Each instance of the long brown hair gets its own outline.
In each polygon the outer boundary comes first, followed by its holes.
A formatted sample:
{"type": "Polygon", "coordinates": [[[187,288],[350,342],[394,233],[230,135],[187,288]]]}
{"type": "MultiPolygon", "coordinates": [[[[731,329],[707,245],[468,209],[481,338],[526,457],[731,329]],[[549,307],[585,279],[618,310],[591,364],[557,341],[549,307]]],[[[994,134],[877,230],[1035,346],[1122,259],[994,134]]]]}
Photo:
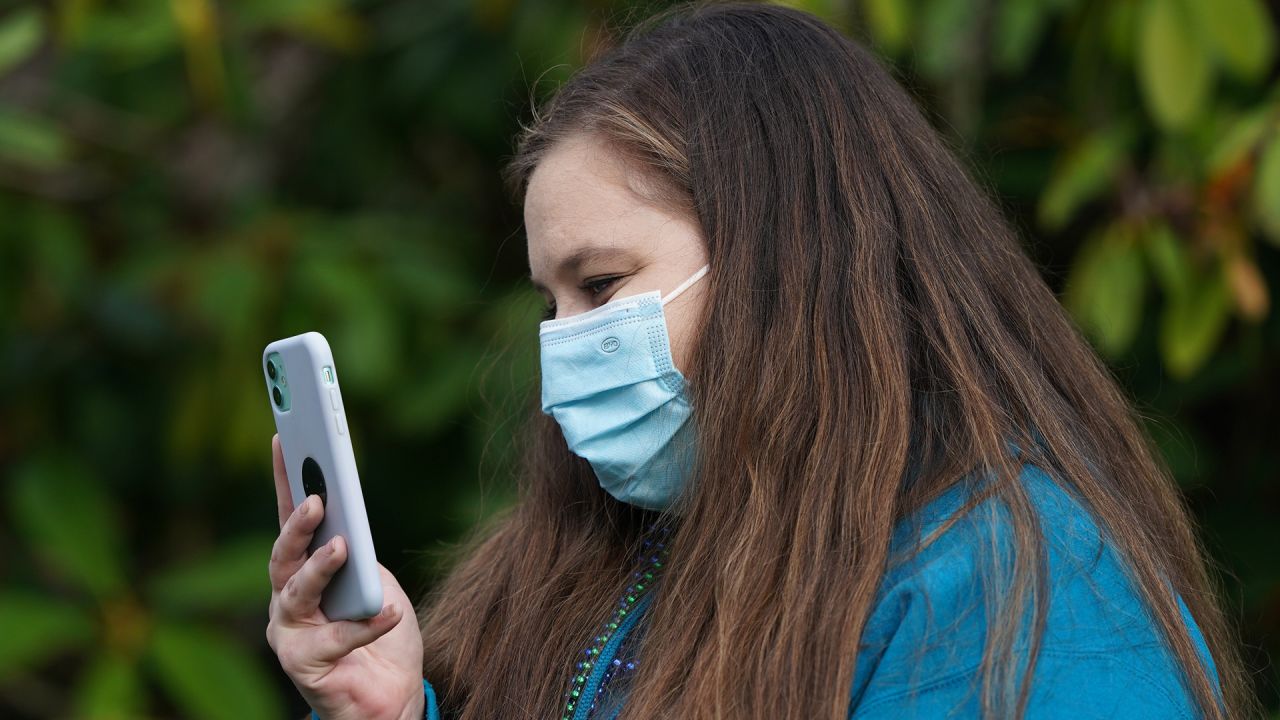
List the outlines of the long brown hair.
{"type": "Polygon", "coordinates": [[[641,661],[622,717],[838,718],[847,715],[860,636],[887,565],[891,529],[905,516],[976,469],[991,479],[987,491],[1009,508],[1016,558],[1008,584],[986,595],[1001,598],[1000,621],[990,623],[982,671],[982,706],[988,715],[1006,717],[1024,711],[1047,605],[1044,551],[1034,509],[1007,443],[1012,439],[1086,503],[1113,541],[1176,656],[1205,717],[1224,716],[1180,614],[1174,590],[1184,598],[1213,652],[1229,716],[1252,710],[1240,660],[1186,508],[1125,395],[1071,322],[995,206],[977,187],[910,98],[868,51],[808,13],[768,5],[693,3],[652,16],[568,81],[522,133],[504,176],[518,200],[539,160],[571,133],[594,133],[653,181],[654,198],[698,218],[712,265],[699,335],[687,369],[698,434],[698,469],[675,514],[656,514],[616,502],[601,489],[586,462],[570,453],[554,421],[531,408],[516,505],[462,547],[458,565],[421,605],[425,668],[446,712],[465,718],[558,718],[575,662],[628,580],[638,542],[649,522],[671,522],[670,557],[646,619],[641,661]],[[1015,658],[1015,640],[1029,629],[1036,640],[1029,658],[1015,658]]]}

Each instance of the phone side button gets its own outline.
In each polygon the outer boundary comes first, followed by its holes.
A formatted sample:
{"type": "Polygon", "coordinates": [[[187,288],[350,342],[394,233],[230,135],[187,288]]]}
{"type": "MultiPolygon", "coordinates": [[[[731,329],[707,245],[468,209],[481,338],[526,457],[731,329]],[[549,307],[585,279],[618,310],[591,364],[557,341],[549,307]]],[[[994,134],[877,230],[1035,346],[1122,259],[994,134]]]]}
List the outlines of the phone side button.
{"type": "Polygon", "coordinates": [[[343,417],[341,413],[335,413],[334,416],[336,422],[337,430],[340,435],[346,435],[347,429],[343,417]]]}
{"type": "Polygon", "coordinates": [[[330,394],[331,404],[332,409],[336,411],[340,409],[340,406],[338,392],[336,388],[331,388],[329,394],[330,394]]]}

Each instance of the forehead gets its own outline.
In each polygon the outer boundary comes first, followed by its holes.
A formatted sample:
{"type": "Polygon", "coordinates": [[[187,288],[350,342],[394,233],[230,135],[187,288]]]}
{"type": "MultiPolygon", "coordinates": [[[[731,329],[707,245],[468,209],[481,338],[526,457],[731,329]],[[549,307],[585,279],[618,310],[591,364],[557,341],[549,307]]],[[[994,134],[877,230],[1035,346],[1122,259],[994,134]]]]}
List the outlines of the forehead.
{"type": "Polygon", "coordinates": [[[524,202],[524,219],[529,242],[529,261],[534,273],[551,258],[565,255],[584,245],[623,246],[641,252],[644,247],[634,247],[637,233],[659,211],[647,203],[632,189],[633,173],[615,152],[591,136],[579,135],[567,138],[556,144],[538,164],[530,179],[524,202]]]}

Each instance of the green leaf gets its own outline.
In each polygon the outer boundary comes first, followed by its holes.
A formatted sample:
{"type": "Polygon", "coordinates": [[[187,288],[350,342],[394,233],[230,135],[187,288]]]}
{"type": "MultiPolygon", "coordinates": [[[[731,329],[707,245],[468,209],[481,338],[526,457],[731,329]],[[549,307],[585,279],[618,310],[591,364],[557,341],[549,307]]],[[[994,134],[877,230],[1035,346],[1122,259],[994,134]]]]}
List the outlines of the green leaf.
{"type": "Polygon", "coordinates": [[[971,0],[925,0],[921,7],[920,35],[917,44],[917,61],[923,74],[933,80],[942,80],[953,76],[962,65],[967,43],[974,42],[980,14],[973,12],[971,0]]]}
{"type": "Polygon", "coordinates": [[[398,369],[399,336],[396,330],[393,309],[382,289],[382,278],[370,270],[367,263],[352,257],[342,257],[336,244],[316,243],[311,246],[318,255],[309,256],[299,269],[299,282],[309,292],[316,293],[319,303],[329,305],[333,318],[325,332],[341,365],[340,380],[350,389],[386,388],[398,369]]]}
{"type": "Polygon", "coordinates": [[[181,37],[171,4],[162,0],[137,0],[129,3],[114,3],[82,14],[69,41],[78,49],[101,52],[110,56],[112,68],[118,70],[139,66],[157,59],[180,46],[181,37]]]}
{"type": "Polygon", "coordinates": [[[1188,294],[1171,297],[1162,314],[1160,332],[1160,351],[1170,375],[1177,378],[1188,378],[1202,366],[1216,346],[1226,326],[1231,307],[1230,291],[1221,272],[1216,271],[1198,279],[1188,294]]]}
{"type": "Polygon", "coordinates": [[[96,657],[87,670],[76,692],[76,717],[85,720],[127,720],[144,716],[145,694],[137,663],[116,653],[107,651],[96,657]]]}
{"type": "Polygon", "coordinates": [[[28,7],[11,13],[0,22],[0,74],[4,73],[25,59],[39,46],[43,33],[41,11],[35,7],[28,7]]]}
{"type": "Polygon", "coordinates": [[[1253,197],[1254,209],[1266,237],[1274,244],[1280,245],[1280,133],[1276,133],[1267,142],[1260,157],[1253,189],[1253,197]]]}
{"type": "Polygon", "coordinates": [[[845,4],[836,0],[779,0],[779,4],[799,9],[814,15],[833,25],[840,26],[844,20],[845,4]]]}
{"type": "Polygon", "coordinates": [[[866,18],[873,35],[885,51],[891,54],[897,54],[903,49],[906,43],[910,26],[909,16],[909,8],[907,0],[867,0],[864,6],[866,18]]]}
{"type": "Polygon", "coordinates": [[[226,80],[221,48],[220,28],[215,11],[208,0],[177,0],[169,5],[179,31],[186,61],[188,77],[192,91],[201,104],[207,107],[215,107],[222,104],[226,93],[226,80]]]}
{"type": "Polygon", "coordinates": [[[21,529],[34,552],[75,582],[99,598],[105,598],[119,591],[124,583],[123,561],[115,507],[100,483],[93,481],[82,467],[67,459],[46,457],[32,461],[18,472],[11,489],[11,508],[16,526],[21,529]]]}
{"type": "Polygon", "coordinates": [[[360,49],[367,42],[368,30],[359,16],[336,3],[327,7],[321,3],[309,4],[307,11],[294,16],[286,26],[298,34],[328,45],[337,50],[352,51],[360,49]]]}
{"type": "Polygon", "coordinates": [[[229,640],[226,634],[194,626],[165,622],[155,627],[149,650],[149,657],[161,684],[181,709],[180,716],[200,720],[265,720],[282,717],[284,709],[274,686],[269,680],[271,675],[258,658],[239,643],[229,640]]]}
{"type": "Polygon", "coordinates": [[[1206,164],[1207,171],[1212,174],[1226,170],[1247,156],[1262,139],[1267,130],[1274,125],[1271,119],[1271,108],[1265,107],[1247,113],[1231,120],[1213,145],[1206,164]]]}
{"type": "Polygon", "coordinates": [[[39,117],[0,109],[0,157],[19,164],[27,165],[39,170],[53,170],[64,164],[70,155],[70,145],[63,133],[53,124],[39,117]]]}
{"type": "Polygon", "coordinates": [[[217,436],[211,429],[215,423],[221,422],[215,409],[219,403],[220,397],[215,380],[203,373],[194,373],[175,380],[168,420],[163,428],[167,438],[168,460],[176,466],[193,464],[217,436]]]}
{"type": "Polygon", "coordinates": [[[395,402],[393,414],[396,426],[405,432],[420,433],[433,433],[446,421],[459,417],[467,402],[476,391],[482,354],[477,348],[457,347],[447,353],[440,353],[415,382],[406,382],[395,402]]]}
{"type": "Polygon", "coordinates": [[[266,606],[270,598],[270,586],[266,569],[274,538],[265,536],[239,538],[213,554],[192,562],[186,562],[153,578],[149,585],[149,595],[153,604],[177,611],[234,610],[266,606]]]}
{"type": "Polygon", "coordinates": [[[1181,0],[1147,0],[1139,30],[1138,80],[1148,107],[1158,124],[1166,130],[1184,129],[1197,119],[1207,102],[1213,79],[1208,53],[1199,40],[1181,0]]]}
{"type": "Polygon", "coordinates": [[[197,313],[219,331],[218,335],[225,341],[234,341],[258,334],[256,330],[261,320],[265,290],[270,284],[261,266],[242,244],[226,246],[208,254],[193,254],[189,274],[197,286],[193,295],[197,313]]]}
{"type": "Polygon", "coordinates": [[[92,617],[79,607],[51,597],[17,591],[0,594],[0,657],[0,680],[4,680],[18,670],[35,670],[39,664],[65,650],[84,646],[92,640],[95,628],[92,617]]]}
{"type": "Polygon", "coordinates": [[[1000,71],[1007,73],[1016,73],[1025,68],[1043,33],[1047,18],[1047,9],[1041,0],[1005,0],[998,4],[994,36],[995,41],[994,54],[994,64],[1000,71]]]}
{"type": "Polygon", "coordinates": [[[1065,226],[1079,207],[1099,195],[1114,179],[1123,161],[1130,142],[1130,133],[1123,126],[1090,135],[1082,142],[1067,152],[1050,179],[1039,202],[1038,211],[1039,222],[1048,230],[1057,230],[1065,226]]]}
{"type": "Polygon", "coordinates": [[[1270,67],[1275,51],[1275,40],[1272,20],[1262,0],[1192,0],[1189,6],[1195,10],[1196,25],[1202,28],[1210,46],[1227,70],[1242,79],[1259,80],[1270,67]]]}
{"type": "Polygon", "coordinates": [[[1141,320],[1146,277],[1140,246],[1135,242],[1134,231],[1124,226],[1113,226],[1093,236],[1080,251],[1067,280],[1066,303],[1068,308],[1104,354],[1114,357],[1128,350],[1141,320]]]}
{"type": "MultiPolygon", "coordinates": [[[[1115,62],[1127,65],[1132,64],[1137,38],[1136,28],[1143,8],[1140,2],[1115,2],[1106,4],[1102,39],[1107,52],[1115,62]]],[[[1076,53],[1083,52],[1077,48],[1076,53]]]]}
{"type": "Polygon", "coordinates": [[[271,413],[267,409],[271,401],[264,385],[257,383],[238,383],[220,398],[225,418],[233,424],[221,436],[222,455],[226,464],[256,469],[262,458],[264,443],[275,431],[271,413]]]}
{"type": "Polygon", "coordinates": [[[237,26],[249,31],[258,32],[266,29],[279,28],[286,25],[297,17],[312,11],[316,8],[325,9],[341,6],[343,0],[249,0],[237,2],[228,3],[225,11],[235,18],[237,26]]]}
{"type": "Polygon", "coordinates": [[[1161,288],[1168,296],[1184,298],[1191,289],[1194,278],[1193,269],[1182,242],[1166,225],[1160,224],[1147,229],[1144,234],[1144,245],[1150,265],[1161,288]]]}

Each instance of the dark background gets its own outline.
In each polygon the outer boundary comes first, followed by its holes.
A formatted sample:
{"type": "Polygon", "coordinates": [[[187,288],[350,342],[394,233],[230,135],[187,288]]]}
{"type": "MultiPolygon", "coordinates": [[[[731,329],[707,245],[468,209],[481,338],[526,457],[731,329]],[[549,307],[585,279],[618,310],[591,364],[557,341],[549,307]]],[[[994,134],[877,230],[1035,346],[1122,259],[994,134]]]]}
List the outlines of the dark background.
{"type": "MultiPolygon", "coordinates": [[[[258,363],[268,341],[314,328],[328,336],[337,359],[378,553],[415,599],[439,576],[439,550],[511,499],[512,432],[533,401],[538,297],[528,288],[519,213],[502,193],[497,171],[521,119],[623,24],[662,3],[483,0],[72,0],[0,4],[0,711],[3,717],[254,719],[306,712],[266,645],[267,557],[277,529],[269,460],[272,423],[258,363]]],[[[1267,707],[1277,712],[1277,670],[1267,657],[1280,645],[1280,371],[1280,324],[1268,293],[1280,278],[1280,157],[1275,12],[1260,0],[835,0],[798,3],[878,49],[1015,222],[1032,257],[1130,391],[1199,518],[1267,707]]]]}

